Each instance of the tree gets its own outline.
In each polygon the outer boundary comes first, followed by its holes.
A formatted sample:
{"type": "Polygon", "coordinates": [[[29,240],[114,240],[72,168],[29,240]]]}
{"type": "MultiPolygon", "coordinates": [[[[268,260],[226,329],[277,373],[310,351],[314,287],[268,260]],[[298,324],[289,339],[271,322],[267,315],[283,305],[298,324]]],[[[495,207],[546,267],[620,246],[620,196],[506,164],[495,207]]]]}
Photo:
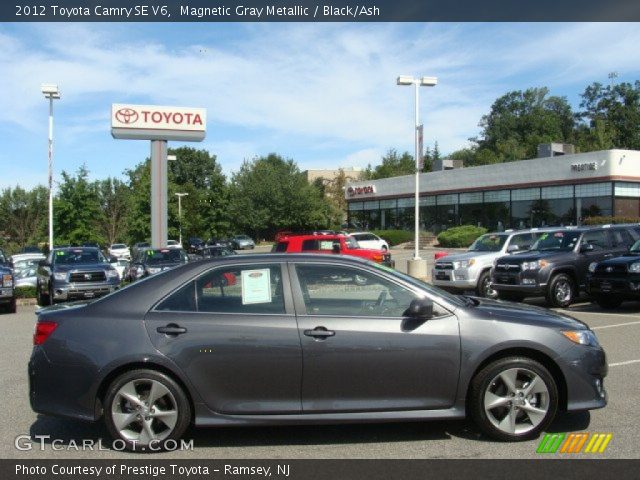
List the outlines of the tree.
{"type": "Polygon", "coordinates": [[[59,187],[59,192],[54,201],[54,238],[56,243],[63,243],[80,244],[84,242],[106,243],[106,238],[100,234],[98,227],[103,216],[101,208],[97,185],[88,181],[89,172],[85,165],[78,168],[75,176],[69,175],[66,171],[62,171],[62,181],[59,187]]]}
{"type": "Polygon", "coordinates": [[[573,142],[575,121],[571,107],[565,97],[549,96],[549,89],[544,88],[531,88],[524,91],[512,91],[497,99],[493,104],[489,113],[483,116],[479,125],[482,129],[480,137],[472,140],[477,144],[477,149],[474,164],[482,164],[535,158],[538,144],[552,142],[573,142]]]}
{"type": "Polygon", "coordinates": [[[581,109],[577,117],[580,121],[579,130],[579,144],[582,150],[594,150],[612,148],[640,149],[640,80],[633,84],[624,82],[613,86],[604,86],[596,81],[587,87],[582,94],[581,109]]]}
{"type": "Polygon", "coordinates": [[[150,199],[151,182],[150,175],[150,161],[147,157],[145,161],[139,164],[133,169],[124,170],[128,178],[128,185],[130,192],[125,223],[127,231],[126,235],[128,243],[134,243],[142,241],[146,241],[150,239],[150,212],[151,208],[150,199]]]}
{"type": "Polygon", "coordinates": [[[415,162],[413,156],[406,152],[400,155],[398,153],[395,149],[390,149],[382,158],[382,162],[374,168],[369,165],[363,174],[363,179],[369,180],[373,180],[398,176],[414,174],[415,172],[415,162]]]}
{"type": "Polygon", "coordinates": [[[101,235],[109,245],[126,239],[126,223],[130,191],[127,185],[120,180],[109,177],[106,180],[96,181],[98,196],[102,214],[98,226],[101,235]]]}
{"type": "Polygon", "coordinates": [[[238,172],[233,175],[231,185],[231,199],[230,208],[233,228],[237,233],[244,232],[249,233],[258,238],[270,238],[279,230],[285,229],[302,230],[307,229],[326,228],[338,222],[330,205],[316,186],[309,184],[293,160],[286,160],[273,153],[267,156],[244,162],[238,172]]]}
{"type": "Polygon", "coordinates": [[[40,185],[28,191],[20,187],[4,189],[0,195],[0,224],[2,229],[0,237],[5,239],[4,245],[7,250],[18,250],[27,245],[34,245],[45,240],[47,235],[48,221],[48,189],[40,185]]]}

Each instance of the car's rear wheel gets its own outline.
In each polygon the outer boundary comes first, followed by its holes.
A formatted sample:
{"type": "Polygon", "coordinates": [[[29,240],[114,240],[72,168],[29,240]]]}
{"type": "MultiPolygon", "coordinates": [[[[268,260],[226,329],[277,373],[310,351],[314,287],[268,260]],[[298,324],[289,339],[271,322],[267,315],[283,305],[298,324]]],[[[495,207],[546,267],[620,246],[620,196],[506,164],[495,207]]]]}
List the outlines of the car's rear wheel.
{"type": "Polygon", "coordinates": [[[601,308],[608,309],[614,309],[620,306],[623,300],[622,298],[614,296],[595,296],[595,301],[601,308]]]}
{"type": "Polygon", "coordinates": [[[476,292],[478,296],[494,299],[498,297],[498,292],[491,287],[490,271],[486,271],[481,274],[477,285],[476,292]]]}
{"type": "Polygon", "coordinates": [[[571,305],[575,299],[576,290],[573,279],[568,274],[558,274],[553,277],[549,283],[549,288],[547,294],[547,301],[551,306],[559,308],[565,308],[571,305]]]}
{"type": "Polygon", "coordinates": [[[519,441],[537,437],[541,431],[545,429],[554,418],[558,408],[558,389],[554,378],[542,364],[527,357],[508,357],[493,362],[482,369],[474,378],[471,385],[468,409],[471,417],[483,433],[495,439],[505,441],[519,441]]]}
{"type": "Polygon", "coordinates": [[[167,442],[179,440],[189,426],[191,418],[191,407],[185,392],[173,379],[161,372],[146,369],[129,371],[116,378],[109,387],[104,402],[106,427],[112,437],[123,441],[127,449],[138,451],[157,451],[166,449],[167,442]]]}

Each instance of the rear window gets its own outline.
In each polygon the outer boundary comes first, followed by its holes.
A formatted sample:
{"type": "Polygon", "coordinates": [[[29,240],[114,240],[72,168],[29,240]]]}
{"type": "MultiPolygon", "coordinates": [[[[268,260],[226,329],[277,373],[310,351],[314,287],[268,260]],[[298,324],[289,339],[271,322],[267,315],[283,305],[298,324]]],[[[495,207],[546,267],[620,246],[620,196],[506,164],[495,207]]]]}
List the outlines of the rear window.
{"type": "Polygon", "coordinates": [[[301,246],[302,251],[333,251],[333,247],[334,243],[338,243],[339,246],[339,240],[330,239],[326,240],[309,239],[303,241],[301,246]]]}

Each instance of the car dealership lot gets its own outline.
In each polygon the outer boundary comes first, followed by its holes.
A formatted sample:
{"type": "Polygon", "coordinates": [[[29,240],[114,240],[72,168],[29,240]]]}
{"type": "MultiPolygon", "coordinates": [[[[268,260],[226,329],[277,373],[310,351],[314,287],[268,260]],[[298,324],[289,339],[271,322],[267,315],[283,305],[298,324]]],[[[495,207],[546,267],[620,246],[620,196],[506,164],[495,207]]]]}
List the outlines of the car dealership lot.
{"type": "MultiPolygon", "coordinates": [[[[479,435],[471,424],[463,421],[446,422],[252,428],[192,429],[186,437],[194,440],[192,451],[157,454],[154,458],[440,458],[518,458],[541,457],[535,453],[539,441],[510,444],[491,441],[479,435]]],[[[31,349],[31,337],[35,320],[34,307],[20,307],[17,314],[0,316],[4,327],[0,345],[5,358],[0,367],[0,393],[4,410],[0,433],[0,456],[4,458],[134,458],[138,455],[111,450],[77,451],[75,445],[81,445],[84,439],[94,440],[103,439],[103,445],[109,445],[109,440],[101,424],[88,424],[70,420],[39,416],[31,411],[28,400],[26,367],[31,349]],[[60,439],[55,446],[63,451],[54,451],[48,440],[43,452],[39,443],[34,443],[31,451],[21,451],[15,448],[14,441],[18,435],[50,435],[52,439],[60,439]]],[[[570,312],[594,328],[607,351],[611,370],[605,382],[609,395],[609,407],[584,414],[565,415],[551,426],[554,432],[592,432],[613,433],[613,438],[605,453],[593,456],[611,458],[640,458],[636,447],[640,442],[640,433],[634,426],[636,395],[640,381],[640,304],[630,303],[612,313],[603,313],[591,304],[583,303],[571,307],[570,312]]],[[[568,456],[556,454],[544,456],[556,458],[568,456]]]]}

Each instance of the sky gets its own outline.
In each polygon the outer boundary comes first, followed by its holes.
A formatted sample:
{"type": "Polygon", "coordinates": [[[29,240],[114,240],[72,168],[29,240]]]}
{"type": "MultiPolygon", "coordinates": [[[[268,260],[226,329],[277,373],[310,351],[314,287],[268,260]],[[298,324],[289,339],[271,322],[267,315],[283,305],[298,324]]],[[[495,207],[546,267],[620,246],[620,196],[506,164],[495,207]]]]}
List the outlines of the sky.
{"type": "MultiPolygon", "coordinates": [[[[582,90],[595,80],[607,84],[609,72],[618,72],[617,82],[640,80],[640,29],[637,24],[614,23],[330,23],[244,23],[46,24],[0,24],[0,67],[2,91],[0,105],[0,189],[18,185],[27,188],[47,182],[48,103],[40,92],[40,83],[58,83],[63,98],[54,102],[54,175],[57,180],[62,169],[72,173],[85,163],[92,179],[119,176],[149,156],[149,141],[115,140],[110,135],[110,104],[123,103],[203,107],[207,109],[207,136],[203,142],[186,144],[215,154],[227,176],[236,171],[244,160],[274,152],[296,161],[301,169],[362,167],[378,163],[388,148],[413,152],[414,98],[412,88],[396,86],[397,75],[438,76],[438,86],[420,88],[420,117],[425,126],[425,146],[437,141],[443,154],[469,145],[468,139],[479,134],[478,122],[496,98],[509,91],[548,86],[552,94],[564,96],[577,108],[582,90]]],[[[183,145],[177,142],[169,142],[169,148],[183,145]]]]}

